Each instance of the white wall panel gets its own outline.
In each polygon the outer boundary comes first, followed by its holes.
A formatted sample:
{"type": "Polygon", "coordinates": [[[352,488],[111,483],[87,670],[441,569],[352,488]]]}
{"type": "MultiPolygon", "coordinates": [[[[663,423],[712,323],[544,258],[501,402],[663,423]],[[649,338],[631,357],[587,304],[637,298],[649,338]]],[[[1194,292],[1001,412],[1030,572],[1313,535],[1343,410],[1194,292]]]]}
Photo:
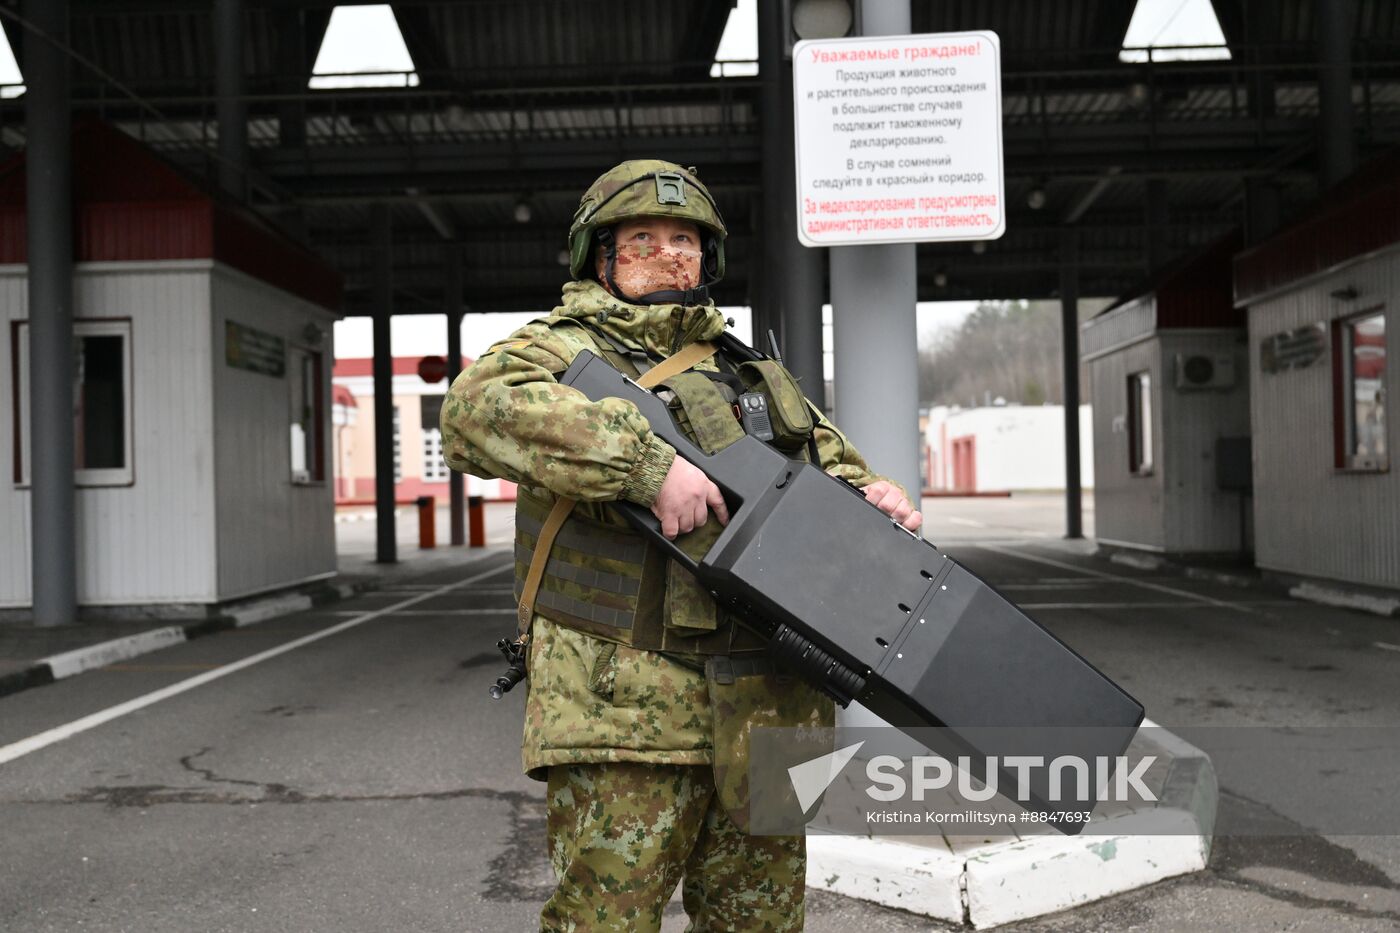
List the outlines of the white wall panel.
{"type": "Polygon", "coordinates": [[[329,415],[333,353],[331,338],[333,315],[279,290],[222,266],[216,266],[213,275],[213,315],[205,339],[211,341],[215,392],[215,435],[218,532],[218,593],[224,600],[336,572],[333,490],[330,480],[331,430],[329,415]],[[276,377],[229,366],[225,360],[225,322],[229,320],[282,337],[290,345],[303,343],[302,333],[308,324],[317,323],[324,331],[322,385],[327,415],[321,427],[327,462],[327,480],[310,486],[291,483],[289,426],[290,374],[276,377]]]}
{"type": "MultiPolygon", "coordinates": [[[[207,336],[209,297],[207,263],[91,263],[77,266],[74,284],[75,318],[130,318],[131,324],[133,459],[133,485],[76,489],[79,604],[207,602],[214,598],[213,475],[209,352],[207,336]]],[[[30,604],[28,490],[16,488],[11,474],[0,487],[0,514],[21,516],[18,522],[5,521],[4,558],[0,562],[0,601],[9,606],[30,604]]],[[[9,369],[9,321],[27,317],[22,268],[10,268],[0,275],[0,313],[6,318],[6,373],[9,369]]],[[[13,458],[11,380],[5,379],[3,425],[7,455],[13,458]]]]}
{"type": "Polygon", "coordinates": [[[16,402],[13,387],[12,321],[27,317],[27,284],[22,267],[0,267],[0,370],[0,444],[0,541],[0,606],[29,606],[31,598],[30,542],[31,536],[29,493],[16,488],[13,471],[15,453],[13,439],[16,402]]]}
{"type": "MultiPolygon", "coordinates": [[[[1162,401],[1162,372],[1160,342],[1151,337],[1089,361],[1089,396],[1093,412],[1093,437],[1095,516],[1095,536],[1099,540],[1157,550],[1165,549],[1164,495],[1165,487],[1161,458],[1163,442],[1162,401]],[[1142,371],[1151,371],[1152,383],[1153,447],[1156,464],[1152,475],[1136,475],[1129,473],[1128,399],[1127,375],[1142,371]]],[[[1118,345],[1122,341],[1114,341],[1104,346],[1118,345]]]]}
{"type": "Polygon", "coordinates": [[[1159,333],[1163,371],[1160,396],[1163,431],[1158,446],[1164,481],[1164,547],[1172,553],[1237,552],[1242,550],[1241,533],[1248,518],[1247,503],[1241,503],[1241,494],[1217,489],[1215,450],[1217,438],[1250,435],[1247,357],[1243,333],[1236,331],[1163,331],[1159,333]],[[1235,361],[1237,378],[1233,389],[1177,389],[1175,383],[1177,354],[1219,356],[1229,354],[1235,361]],[[1246,507],[1242,523],[1242,504],[1246,507]]]}
{"type": "Polygon", "coordinates": [[[1346,268],[1309,285],[1251,307],[1248,313],[1255,498],[1256,561],[1261,567],[1295,574],[1400,588],[1400,463],[1394,453],[1400,434],[1400,419],[1394,401],[1400,382],[1400,261],[1394,252],[1346,268]],[[1270,335],[1317,322],[1328,322],[1382,303],[1387,307],[1387,435],[1392,464],[1389,473],[1356,473],[1341,471],[1334,467],[1333,378],[1330,354],[1305,369],[1266,374],[1260,368],[1260,341],[1270,335]],[[1360,294],[1355,301],[1339,301],[1330,293],[1351,286],[1360,294]]]}

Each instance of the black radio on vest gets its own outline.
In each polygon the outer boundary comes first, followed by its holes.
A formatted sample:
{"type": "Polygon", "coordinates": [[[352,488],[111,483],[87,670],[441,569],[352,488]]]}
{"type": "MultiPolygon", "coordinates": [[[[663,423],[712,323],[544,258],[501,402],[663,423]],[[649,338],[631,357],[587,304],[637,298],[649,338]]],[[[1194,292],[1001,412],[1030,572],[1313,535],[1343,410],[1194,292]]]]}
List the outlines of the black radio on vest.
{"type": "Polygon", "coordinates": [[[766,396],[760,392],[748,392],[739,396],[736,407],[746,434],[763,441],[772,441],[774,437],[766,396]]]}

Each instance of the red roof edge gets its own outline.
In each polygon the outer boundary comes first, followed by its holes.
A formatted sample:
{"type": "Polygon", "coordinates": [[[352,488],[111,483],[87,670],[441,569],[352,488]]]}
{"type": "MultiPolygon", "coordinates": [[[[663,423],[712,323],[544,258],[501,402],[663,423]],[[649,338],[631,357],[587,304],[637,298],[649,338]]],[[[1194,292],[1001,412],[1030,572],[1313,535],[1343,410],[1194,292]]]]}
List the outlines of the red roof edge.
{"type": "Polygon", "coordinates": [[[1167,266],[1146,285],[1112,304],[1100,316],[1149,296],[1155,299],[1155,329],[1214,328],[1241,328],[1246,326],[1246,314],[1232,303],[1233,258],[1243,245],[1243,235],[1239,229],[1234,229],[1196,251],[1167,266]]]}
{"type": "MultiPolygon", "coordinates": [[[[79,262],[213,259],[333,312],[339,311],[343,298],[343,277],[334,267],[251,209],[193,177],[134,138],[94,116],[76,116],[72,128],[72,176],[74,211],[74,260],[79,262]]],[[[0,263],[27,263],[26,191],[27,155],[23,150],[0,165],[0,263]]]]}
{"type": "Polygon", "coordinates": [[[1370,161],[1342,183],[1325,193],[1300,217],[1263,242],[1241,253],[1234,261],[1234,302],[1243,306],[1263,296],[1358,257],[1380,250],[1400,240],[1400,149],[1370,161]]]}

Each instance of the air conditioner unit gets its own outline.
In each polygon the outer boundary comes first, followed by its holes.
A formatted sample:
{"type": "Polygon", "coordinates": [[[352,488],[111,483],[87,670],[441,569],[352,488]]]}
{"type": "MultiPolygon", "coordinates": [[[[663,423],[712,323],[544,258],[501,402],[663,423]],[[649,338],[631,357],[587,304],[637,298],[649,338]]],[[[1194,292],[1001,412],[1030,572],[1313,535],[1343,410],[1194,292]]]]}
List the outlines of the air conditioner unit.
{"type": "Polygon", "coordinates": [[[1236,369],[1234,356],[1230,354],[1177,354],[1175,360],[1175,385],[1178,390],[1221,389],[1234,387],[1236,381],[1236,369]]]}

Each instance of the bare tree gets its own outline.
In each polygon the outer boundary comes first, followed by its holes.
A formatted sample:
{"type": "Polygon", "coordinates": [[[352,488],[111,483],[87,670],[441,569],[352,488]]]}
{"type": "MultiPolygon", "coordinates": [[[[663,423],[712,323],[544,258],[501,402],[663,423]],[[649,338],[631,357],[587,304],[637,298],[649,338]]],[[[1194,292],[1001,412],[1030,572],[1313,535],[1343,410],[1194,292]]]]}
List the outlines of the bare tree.
{"type": "MultiPolygon", "coordinates": [[[[978,406],[1003,398],[1004,402],[1031,405],[1063,403],[1060,304],[1052,301],[983,302],[954,330],[940,332],[931,345],[920,349],[920,404],[978,406]]],[[[1081,302],[1081,319],[1090,316],[1105,305],[1101,302],[1081,302]]]]}

